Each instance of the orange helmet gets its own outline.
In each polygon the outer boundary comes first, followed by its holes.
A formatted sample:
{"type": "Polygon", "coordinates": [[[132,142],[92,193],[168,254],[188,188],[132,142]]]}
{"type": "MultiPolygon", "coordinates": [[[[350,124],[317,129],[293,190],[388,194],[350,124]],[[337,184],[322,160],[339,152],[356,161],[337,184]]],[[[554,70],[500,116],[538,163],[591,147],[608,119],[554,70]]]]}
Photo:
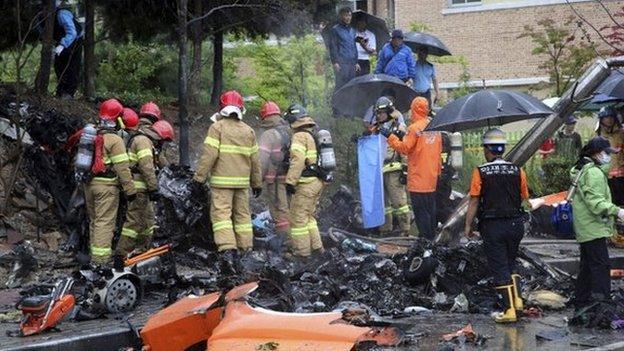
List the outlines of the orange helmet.
{"type": "Polygon", "coordinates": [[[152,117],[156,119],[156,120],[160,120],[161,118],[161,112],[159,107],[153,102],[148,102],[144,104],[143,104],[140,110],[139,115],[143,116],[152,117]]]}
{"type": "Polygon", "coordinates": [[[174,131],[172,125],[168,122],[164,120],[160,120],[156,122],[150,127],[161,137],[162,140],[171,141],[174,139],[174,131]]]}
{"type": "Polygon", "coordinates": [[[123,107],[122,118],[125,129],[134,129],[138,126],[139,122],[139,118],[135,111],[131,108],[125,107],[124,109],[123,107]]]}
{"type": "Polygon", "coordinates": [[[118,100],[114,99],[109,99],[103,102],[100,107],[99,114],[99,119],[107,121],[116,121],[117,117],[119,117],[123,110],[122,104],[118,100]]]}
{"type": "Polygon", "coordinates": [[[279,106],[274,102],[272,101],[268,101],[263,104],[263,105],[260,111],[260,116],[262,120],[263,120],[270,116],[275,115],[280,115],[281,113],[279,106]]]}

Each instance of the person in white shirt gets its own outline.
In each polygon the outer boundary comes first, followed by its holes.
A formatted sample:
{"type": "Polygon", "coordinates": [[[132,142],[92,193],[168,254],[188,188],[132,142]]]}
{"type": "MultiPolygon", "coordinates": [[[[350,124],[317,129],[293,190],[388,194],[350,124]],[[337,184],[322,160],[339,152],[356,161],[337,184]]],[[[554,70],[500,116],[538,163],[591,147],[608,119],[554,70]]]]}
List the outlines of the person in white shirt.
{"type": "Polygon", "coordinates": [[[365,75],[370,73],[370,55],[374,55],[376,50],[376,40],[375,36],[371,31],[367,29],[367,23],[365,17],[361,17],[356,24],[356,45],[358,56],[358,63],[360,67],[360,70],[357,74],[358,76],[365,75]]]}

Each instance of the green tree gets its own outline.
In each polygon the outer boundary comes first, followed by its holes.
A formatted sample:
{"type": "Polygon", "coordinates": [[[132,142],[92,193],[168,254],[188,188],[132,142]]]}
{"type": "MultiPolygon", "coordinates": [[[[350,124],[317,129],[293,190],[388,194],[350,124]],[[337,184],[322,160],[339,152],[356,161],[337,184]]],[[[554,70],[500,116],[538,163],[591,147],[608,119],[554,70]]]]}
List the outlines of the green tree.
{"type": "Polygon", "coordinates": [[[537,26],[525,26],[523,32],[518,38],[530,38],[534,45],[532,54],[545,58],[539,66],[539,68],[544,69],[549,75],[551,84],[553,85],[553,94],[560,96],[569,88],[570,84],[584,72],[586,65],[596,57],[596,49],[593,44],[577,40],[575,35],[579,27],[572,29],[576,24],[574,17],[570,17],[561,24],[553,19],[544,19],[537,22],[537,26]]]}

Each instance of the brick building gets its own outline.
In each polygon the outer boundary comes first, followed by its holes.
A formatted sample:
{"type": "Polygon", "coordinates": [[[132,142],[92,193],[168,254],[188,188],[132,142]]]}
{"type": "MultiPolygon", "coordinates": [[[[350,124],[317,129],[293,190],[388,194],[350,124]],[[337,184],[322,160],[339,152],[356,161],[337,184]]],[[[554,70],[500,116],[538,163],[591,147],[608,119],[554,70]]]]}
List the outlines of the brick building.
{"type": "MultiPolygon", "coordinates": [[[[527,38],[518,39],[525,25],[535,25],[539,20],[548,18],[564,22],[566,18],[574,16],[571,5],[597,29],[613,23],[598,1],[584,0],[569,0],[569,4],[564,0],[362,0],[355,1],[356,7],[386,19],[391,26],[409,31],[413,23],[425,25],[430,33],[439,37],[455,55],[464,55],[468,60],[471,85],[482,86],[485,79],[485,86],[530,90],[539,95],[545,95],[540,91],[548,80],[548,74],[537,67],[544,58],[532,55],[533,43],[527,38]]],[[[451,89],[457,86],[461,70],[459,64],[437,64],[439,80],[443,89],[451,89]]],[[[624,1],[601,0],[612,13],[624,7],[624,1]]],[[[588,26],[584,25],[594,42],[600,42],[598,35],[588,26]]],[[[571,24],[573,31],[577,24],[571,24]]],[[[582,34],[578,31],[577,38],[582,34]]]]}

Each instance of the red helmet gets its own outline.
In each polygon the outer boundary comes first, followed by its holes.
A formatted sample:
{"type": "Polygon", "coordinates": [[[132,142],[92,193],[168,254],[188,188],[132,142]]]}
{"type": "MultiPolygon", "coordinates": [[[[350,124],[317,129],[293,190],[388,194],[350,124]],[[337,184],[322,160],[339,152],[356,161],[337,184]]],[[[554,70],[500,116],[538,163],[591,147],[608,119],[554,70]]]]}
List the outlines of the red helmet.
{"type": "Polygon", "coordinates": [[[123,106],[118,100],[114,99],[108,99],[101,104],[99,112],[99,118],[103,120],[110,121],[116,121],[116,118],[121,114],[123,110],[123,106]]]}
{"type": "Polygon", "coordinates": [[[168,122],[164,120],[160,120],[156,122],[150,127],[164,140],[171,141],[174,139],[174,131],[172,125],[168,122]]]}
{"type": "Polygon", "coordinates": [[[242,96],[238,92],[234,90],[229,90],[231,91],[224,92],[220,97],[220,109],[222,109],[227,106],[233,106],[237,107],[242,110],[243,108],[244,110],[244,104],[242,96]]]}
{"type": "Polygon", "coordinates": [[[125,129],[134,129],[138,126],[139,122],[139,118],[135,111],[131,108],[125,107],[124,109],[123,107],[122,118],[125,129]]]}
{"type": "Polygon", "coordinates": [[[143,104],[140,110],[140,114],[141,116],[145,115],[147,116],[151,116],[158,120],[162,119],[161,118],[161,112],[159,107],[153,102],[148,102],[144,104],[143,104]]]}
{"type": "Polygon", "coordinates": [[[268,117],[273,115],[277,115],[281,114],[280,108],[279,107],[275,102],[271,101],[266,101],[263,105],[260,111],[260,116],[262,120],[266,119],[268,117]]]}

